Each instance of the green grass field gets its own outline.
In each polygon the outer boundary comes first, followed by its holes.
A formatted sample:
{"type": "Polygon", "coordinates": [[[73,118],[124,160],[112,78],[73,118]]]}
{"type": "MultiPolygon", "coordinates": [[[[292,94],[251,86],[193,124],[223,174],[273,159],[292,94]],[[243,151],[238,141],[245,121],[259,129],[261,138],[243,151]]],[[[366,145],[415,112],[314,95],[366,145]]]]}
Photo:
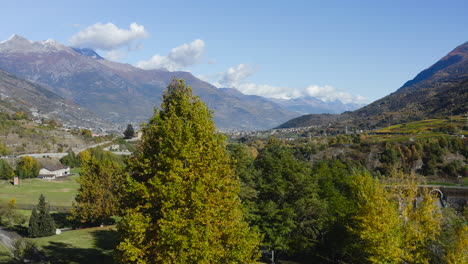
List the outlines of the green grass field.
{"type": "Polygon", "coordinates": [[[10,263],[11,259],[9,251],[4,247],[2,243],[0,243],[0,263],[10,263]]]}
{"type": "Polygon", "coordinates": [[[436,119],[430,119],[400,124],[380,129],[374,131],[375,134],[367,136],[366,140],[371,143],[386,142],[398,142],[421,139],[428,138],[433,138],[447,136],[450,129],[455,129],[457,134],[464,134],[467,132],[462,130],[462,129],[466,123],[466,117],[462,116],[453,116],[452,118],[436,119]]]}
{"type": "Polygon", "coordinates": [[[75,180],[80,176],[74,175],[59,181],[54,181],[38,179],[22,179],[19,186],[12,186],[9,181],[0,181],[0,200],[4,201],[8,201],[14,198],[21,209],[21,205],[37,205],[40,194],[42,194],[46,197],[46,201],[52,206],[71,206],[80,185],[75,180]]]}
{"type": "MultiPolygon", "coordinates": [[[[115,226],[99,228],[101,227],[68,231],[61,234],[42,238],[30,239],[35,242],[39,249],[44,252],[49,259],[51,263],[101,263],[99,264],[113,263],[112,253],[115,246],[116,236],[115,226]]],[[[37,179],[27,179],[21,180],[19,186],[14,186],[8,181],[0,181],[0,200],[4,201],[8,201],[14,198],[21,209],[17,211],[29,218],[31,211],[20,207],[28,205],[32,206],[37,205],[40,194],[44,194],[47,202],[54,206],[62,206],[67,207],[71,206],[79,187],[77,181],[78,175],[74,175],[59,181],[53,181],[37,179]]],[[[7,249],[0,244],[0,263],[9,263],[11,260],[7,249]]],[[[74,173],[79,172],[79,169],[75,169],[74,173]]],[[[27,221],[22,227],[27,227],[27,221]]]]}
{"type": "Polygon", "coordinates": [[[466,117],[462,116],[453,116],[452,118],[436,119],[428,119],[424,120],[405,123],[392,126],[380,129],[374,132],[381,133],[396,133],[409,134],[426,133],[435,129],[440,129],[445,128],[448,126],[453,126],[459,128],[463,127],[466,122],[466,117]]]}
{"type": "Polygon", "coordinates": [[[33,239],[30,241],[34,241],[40,250],[44,252],[49,259],[51,263],[101,263],[99,264],[113,263],[112,254],[116,241],[116,233],[115,226],[110,226],[104,227],[89,228],[64,232],[62,234],[53,236],[33,239]]]}

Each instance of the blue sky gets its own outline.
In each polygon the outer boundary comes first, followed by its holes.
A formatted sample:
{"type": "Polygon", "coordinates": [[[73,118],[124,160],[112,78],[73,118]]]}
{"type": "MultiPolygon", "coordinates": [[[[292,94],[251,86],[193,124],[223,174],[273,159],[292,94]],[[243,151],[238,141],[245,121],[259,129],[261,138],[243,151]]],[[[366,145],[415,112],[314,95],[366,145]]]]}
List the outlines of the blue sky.
{"type": "Polygon", "coordinates": [[[146,68],[167,68],[171,70],[186,70],[218,86],[234,87],[246,93],[288,98],[306,95],[311,95],[327,100],[339,99],[350,102],[374,101],[398,89],[402,84],[461,44],[468,40],[468,1],[270,1],[50,1],[17,1],[2,1],[0,40],[4,40],[16,33],[34,41],[52,38],[67,45],[89,46],[108,58],[146,68]]]}

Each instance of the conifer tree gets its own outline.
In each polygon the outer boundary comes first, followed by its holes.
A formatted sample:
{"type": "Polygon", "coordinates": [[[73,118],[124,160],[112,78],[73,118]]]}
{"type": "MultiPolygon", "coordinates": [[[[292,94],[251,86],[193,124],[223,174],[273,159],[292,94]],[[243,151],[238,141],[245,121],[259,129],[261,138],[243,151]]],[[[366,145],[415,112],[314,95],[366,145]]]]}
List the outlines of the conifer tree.
{"type": "Polygon", "coordinates": [[[126,139],[130,139],[134,137],[134,129],[132,125],[130,124],[129,123],[125,131],[124,132],[124,138],[126,139]]]}
{"type": "MultiPolygon", "coordinates": [[[[55,234],[55,223],[53,219],[50,214],[46,204],[44,195],[41,194],[39,200],[37,207],[37,214],[34,218],[32,214],[29,224],[28,233],[31,228],[31,232],[28,234],[32,237],[40,237],[49,236],[55,234]]],[[[34,214],[35,209],[32,213],[34,214]]]]}
{"type": "Polygon", "coordinates": [[[250,230],[243,218],[239,196],[239,182],[230,166],[230,161],[225,148],[223,136],[217,133],[209,110],[198,97],[192,95],[191,88],[186,86],[183,80],[174,79],[165,91],[160,111],[156,110],[148,124],[143,126],[143,138],[139,149],[129,163],[130,175],[127,180],[128,193],[124,203],[129,207],[119,226],[121,241],[118,247],[117,261],[125,263],[254,263],[258,255],[259,235],[250,230]]]}
{"type": "Polygon", "coordinates": [[[29,221],[28,233],[29,237],[33,237],[33,238],[38,236],[38,216],[36,208],[33,208],[29,221]]]}

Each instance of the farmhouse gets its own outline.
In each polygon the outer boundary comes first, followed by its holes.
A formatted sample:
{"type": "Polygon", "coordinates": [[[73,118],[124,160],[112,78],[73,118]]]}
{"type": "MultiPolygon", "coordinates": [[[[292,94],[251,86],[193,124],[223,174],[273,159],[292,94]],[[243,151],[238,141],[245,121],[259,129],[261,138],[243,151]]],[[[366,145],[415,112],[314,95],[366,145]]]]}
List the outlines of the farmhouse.
{"type": "Polygon", "coordinates": [[[39,171],[39,178],[48,179],[54,179],[57,177],[65,176],[66,175],[70,173],[70,167],[61,165],[57,165],[55,166],[47,166],[43,168],[39,171]]]}

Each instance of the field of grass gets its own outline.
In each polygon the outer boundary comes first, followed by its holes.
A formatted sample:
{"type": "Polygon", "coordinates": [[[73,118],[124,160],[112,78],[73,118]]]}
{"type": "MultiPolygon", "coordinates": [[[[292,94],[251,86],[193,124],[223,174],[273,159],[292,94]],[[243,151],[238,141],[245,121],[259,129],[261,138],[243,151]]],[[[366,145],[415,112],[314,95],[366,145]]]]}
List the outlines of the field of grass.
{"type": "Polygon", "coordinates": [[[12,186],[9,181],[0,181],[0,200],[7,201],[15,198],[19,208],[24,209],[25,206],[37,205],[40,194],[42,194],[46,197],[46,201],[53,207],[54,206],[66,207],[71,206],[80,185],[75,180],[80,176],[74,175],[57,181],[53,181],[40,179],[22,179],[19,186],[12,186]]]}
{"type": "Polygon", "coordinates": [[[116,241],[116,233],[115,226],[110,226],[104,227],[89,228],[64,232],[62,234],[53,236],[33,239],[30,239],[35,242],[39,249],[45,253],[49,259],[51,263],[101,263],[99,264],[113,263],[112,254],[116,241]]]}
{"type": "MultiPolygon", "coordinates": [[[[113,263],[112,253],[116,242],[116,233],[115,226],[109,226],[67,231],[61,234],[42,238],[31,239],[41,251],[45,253],[51,263],[101,263],[99,264],[113,263]]],[[[37,179],[25,179],[21,181],[19,186],[14,186],[6,181],[0,181],[0,200],[7,201],[15,198],[20,208],[18,212],[29,218],[31,211],[23,208],[26,205],[37,205],[39,194],[44,194],[47,202],[50,202],[51,206],[71,206],[76,194],[79,185],[76,181],[79,175],[74,175],[59,181],[52,181],[37,179]]],[[[10,263],[10,255],[6,248],[0,243],[0,263],[10,263]]],[[[27,220],[22,229],[27,227],[27,220]]],[[[26,230],[16,230],[17,232],[24,231],[26,230]]]]}
{"type": "Polygon", "coordinates": [[[367,135],[366,140],[371,143],[386,142],[397,142],[421,139],[447,136],[450,130],[456,130],[458,134],[466,134],[467,131],[463,131],[462,129],[466,123],[466,117],[462,116],[455,116],[451,118],[439,119],[430,119],[406,123],[396,125],[380,129],[373,131],[374,135],[367,135]]]}
{"type": "Polygon", "coordinates": [[[0,263],[9,263],[11,260],[9,251],[6,249],[2,243],[0,243],[0,263]]]}
{"type": "Polygon", "coordinates": [[[71,174],[77,174],[78,175],[80,173],[81,169],[82,168],[78,167],[76,168],[72,168],[70,171],[71,174]]]}
{"type": "Polygon", "coordinates": [[[448,126],[452,126],[458,128],[463,127],[466,122],[466,117],[462,116],[455,116],[451,118],[437,119],[430,119],[400,124],[380,129],[375,131],[377,133],[389,133],[410,134],[427,133],[435,130],[447,128],[448,126]]]}

